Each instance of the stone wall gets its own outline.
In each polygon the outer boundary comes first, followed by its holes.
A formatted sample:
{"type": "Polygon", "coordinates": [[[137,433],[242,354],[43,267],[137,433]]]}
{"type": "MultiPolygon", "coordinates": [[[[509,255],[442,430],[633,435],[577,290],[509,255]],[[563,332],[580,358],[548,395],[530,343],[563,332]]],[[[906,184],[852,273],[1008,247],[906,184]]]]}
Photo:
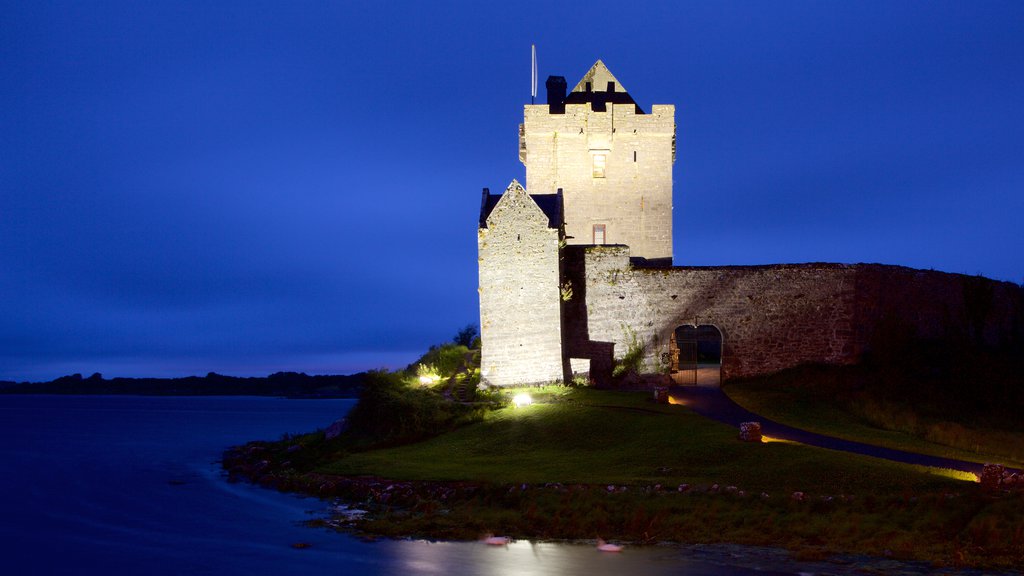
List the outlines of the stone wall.
{"type": "Polygon", "coordinates": [[[480,314],[482,347],[481,374],[483,382],[495,385],[542,383],[562,380],[562,369],[559,277],[560,229],[549,227],[549,219],[518,183],[513,183],[501,198],[478,233],[480,314]]]}
{"type": "MultiPolygon", "coordinates": [[[[629,250],[626,246],[578,247],[566,249],[566,274],[573,286],[574,301],[565,304],[566,350],[571,358],[593,358],[611,354],[620,359],[634,341],[646,346],[645,371],[662,371],[671,357],[672,332],[680,325],[715,325],[723,335],[722,379],[770,373],[808,362],[838,364],[853,363],[870,347],[877,330],[884,322],[887,330],[896,325],[922,337],[937,337],[972,330],[987,343],[996,344],[1020,330],[1022,289],[1014,284],[961,275],[873,264],[844,265],[823,263],[756,266],[637,268],[629,266],[629,250]]],[[[602,367],[611,361],[605,356],[598,361],[602,367]]]]}
{"type": "Polygon", "coordinates": [[[1012,283],[995,281],[982,277],[876,264],[857,264],[856,319],[858,340],[867,348],[871,346],[875,329],[883,323],[891,330],[903,331],[922,338],[965,338],[991,346],[997,346],[1024,335],[1024,290],[1012,283]]]}
{"type": "Polygon", "coordinates": [[[521,156],[526,167],[527,186],[534,192],[552,192],[562,188],[564,196],[566,233],[570,244],[595,244],[593,226],[605,225],[605,244],[630,244],[633,256],[653,260],[672,258],[672,166],[674,161],[675,111],[672,105],[654,105],[651,114],[637,114],[635,104],[609,104],[606,111],[594,111],[589,104],[567,104],[564,114],[550,114],[548,105],[526,105],[524,111],[524,123],[521,128],[521,156]],[[596,155],[604,156],[604,177],[595,177],[594,167],[596,155]]]}

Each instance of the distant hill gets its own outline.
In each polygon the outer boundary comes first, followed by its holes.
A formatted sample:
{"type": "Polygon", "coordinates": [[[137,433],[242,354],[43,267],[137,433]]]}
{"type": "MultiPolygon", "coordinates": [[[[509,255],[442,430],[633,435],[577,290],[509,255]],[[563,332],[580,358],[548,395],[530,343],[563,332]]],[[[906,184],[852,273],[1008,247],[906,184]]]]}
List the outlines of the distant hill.
{"type": "Polygon", "coordinates": [[[121,378],[105,379],[98,373],[86,378],[79,374],[64,376],[48,382],[30,383],[0,382],[0,394],[48,394],[101,395],[214,396],[228,395],[281,396],[304,398],[353,398],[358,396],[363,384],[364,374],[344,375],[319,375],[311,376],[304,373],[278,372],[265,377],[237,377],[221,375],[211,372],[204,377],[162,378],[121,378]]]}

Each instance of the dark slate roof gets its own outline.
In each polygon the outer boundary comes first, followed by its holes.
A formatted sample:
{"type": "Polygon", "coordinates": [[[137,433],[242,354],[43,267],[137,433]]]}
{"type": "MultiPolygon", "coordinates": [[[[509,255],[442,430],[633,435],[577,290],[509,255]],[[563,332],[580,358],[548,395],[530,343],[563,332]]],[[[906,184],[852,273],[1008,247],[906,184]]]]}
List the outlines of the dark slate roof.
{"type": "MultiPolygon", "coordinates": [[[[559,228],[562,223],[562,203],[561,194],[530,194],[530,196],[542,211],[548,218],[548,228],[559,228]]],[[[487,228],[486,221],[503,194],[491,194],[485,190],[481,208],[479,228],[487,228]]]]}
{"type": "Polygon", "coordinates": [[[646,114],[627,92],[622,92],[592,91],[590,92],[583,91],[579,92],[570,92],[566,97],[565,104],[590,104],[593,111],[607,111],[607,103],[613,103],[617,105],[628,104],[632,104],[635,106],[636,114],[646,114]]]}
{"type": "Polygon", "coordinates": [[[479,228],[486,228],[486,220],[502,196],[501,194],[490,194],[486,189],[483,194],[483,198],[480,215],[479,228]]]}
{"type": "Polygon", "coordinates": [[[549,228],[557,228],[561,226],[562,222],[562,197],[558,194],[530,194],[531,197],[549,219],[548,224],[549,228]]]}

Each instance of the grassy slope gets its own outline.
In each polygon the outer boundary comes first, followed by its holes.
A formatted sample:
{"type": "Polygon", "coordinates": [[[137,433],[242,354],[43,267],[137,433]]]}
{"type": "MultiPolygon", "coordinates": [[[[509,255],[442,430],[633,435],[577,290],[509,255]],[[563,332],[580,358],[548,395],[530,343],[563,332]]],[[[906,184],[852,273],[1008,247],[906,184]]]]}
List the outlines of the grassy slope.
{"type": "Polygon", "coordinates": [[[596,535],[632,541],[728,542],[788,547],[805,559],[841,551],[933,561],[945,565],[969,565],[1005,568],[1024,564],[1024,494],[992,499],[980,492],[978,485],[906,465],[799,445],[781,443],[749,444],[738,441],[736,429],[697,416],[684,407],[654,404],[647,394],[603,392],[583,389],[564,392],[553,403],[497,410],[481,421],[416,444],[347,455],[318,467],[321,472],[345,475],[370,475],[409,480],[480,480],[484,488],[467,500],[438,500],[422,496],[412,509],[389,508],[362,525],[369,532],[397,536],[420,535],[441,538],[471,538],[488,531],[520,538],[591,538],[596,535]],[[808,499],[800,503],[789,497],[794,490],[808,492],[808,499]],[[683,495],[671,488],[680,482],[696,486],[683,495]],[[605,484],[630,485],[627,491],[607,492],[605,484]],[[745,492],[726,493],[730,484],[745,492]],[[567,487],[541,487],[556,481],[567,487]],[[714,483],[722,487],[717,493],[707,488],[714,483]],[[825,495],[854,495],[850,500],[825,495]],[[657,482],[669,490],[651,490],[657,482]]]}
{"type": "Polygon", "coordinates": [[[736,430],[695,415],[685,407],[654,404],[648,394],[603,392],[586,389],[548,388],[546,404],[492,411],[482,420],[414,444],[349,453],[342,438],[326,442],[321,432],[233,449],[224,459],[229,471],[265,485],[322,496],[340,496],[374,511],[357,525],[372,534],[470,540],[486,532],[533,539],[609,538],[635,542],[724,542],[789,547],[800,558],[821,558],[832,552],[854,552],[983,567],[1024,566],[1024,494],[993,495],[982,492],[979,485],[900,464],[793,444],[739,442],[736,430]],[[402,480],[478,480],[467,489],[465,482],[406,482],[402,480]],[[806,500],[791,499],[791,491],[807,492],[806,500]],[[694,486],[684,493],[673,488],[682,482],[694,486]],[[324,473],[348,476],[334,479],[324,473]]]}
{"type": "Polygon", "coordinates": [[[781,423],[819,433],[855,441],[902,450],[983,463],[994,462],[1024,469],[1024,433],[992,429],[969,428],[946,422],[919,417],[919,425],[953,428],[959,432],[957,440],[961,447],[938,443],[907,432],[884,429],[873,425],[849,409],[850,399],[841,391],[834,390],[827,386],[817,387],[813,381],[819,371],[810,369],[805,372],[779,375],[765,378],[724,384],[723,390],[735,401],[746,409],[781,423]]]}
{"type": "Polygon", "coordinates": [[[797,491],[826,494],[911,490],[958,490],[963,483],[902,465],[864,457],[784,443],[750,444],[739,442],[733,428],[706,420],[683,407],[654,404],[646,394],[577,390],[555,403],[504,409],[490,413],[484,421],[417,444],[349,455],[320,469],[325,472],[350,475],[371,474],[400,479],[443,480],[467,479],[494,482],[542,482],[702,484],[734,485],[751,492],[787,493],[797,491]]]}

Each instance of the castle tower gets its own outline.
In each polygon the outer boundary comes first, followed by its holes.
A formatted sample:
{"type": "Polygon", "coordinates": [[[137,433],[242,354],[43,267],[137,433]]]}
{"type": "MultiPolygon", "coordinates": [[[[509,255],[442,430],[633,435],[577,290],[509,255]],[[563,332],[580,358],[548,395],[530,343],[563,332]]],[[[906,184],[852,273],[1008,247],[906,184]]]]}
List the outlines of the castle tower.
{"type": "Polygon", "coordinates": [[[654,105],[650,114],[644,112],[599,59],[568,95],[564,77],[550,77],[547,82],[548,104],[524,106],[524,122],[520,127],[520,160],[525,164],[527,188],[537,191],[563,190],[565,231],[568,244],[622,244],[630,246],[631,259],[640,264],[669,266],[672,262],[672,168],[675,158],[675,134],[674,105],[654,105]]]}
{"type": "Polygon", "coordinates": [[[562,230],[562,198],[560,194],[529,194],[514,179],[503,194],[493,195],[484,188],[478,231],[480,326],[483,345],[481,355],[481,378],[484,383],[499,386],[517,384],[547,383],[563,380],[560,278],[562,230]]]}

